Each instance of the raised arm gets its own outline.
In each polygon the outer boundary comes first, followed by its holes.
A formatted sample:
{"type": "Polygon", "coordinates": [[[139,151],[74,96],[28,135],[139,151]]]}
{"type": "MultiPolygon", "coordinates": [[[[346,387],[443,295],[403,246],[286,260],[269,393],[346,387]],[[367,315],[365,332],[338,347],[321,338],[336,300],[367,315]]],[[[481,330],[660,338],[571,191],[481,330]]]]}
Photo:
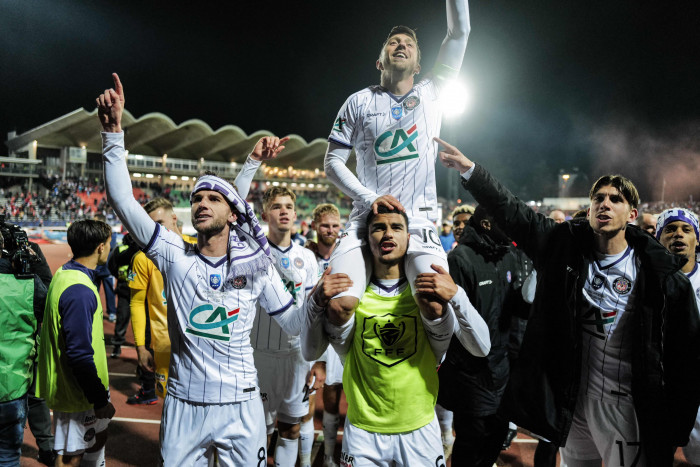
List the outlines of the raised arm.
{"type": "Polygon", "coordinates": [[[251,184],[255,174],[262,162],[275,159],[280,152],[286,147],[282,145],[289,140],[289,137],[281,138],[273,136],[267,136],[259,139],[252,151],[247,158],[242,169],[237,176],[234,183],[241,198],[246,199],[248,195],[251,184]]]}
{"type": "Polygon", "coordinates": [[[134,197],[126,161],[126,153],[121,122],[125,101],[123,86],[120,81],[118,75],[113,73],[115,89],[108,89],[96,99],[98,108],[98,117],[102,126],[104,174],[107,197],[108,201],[121,221],[141,247],[146,246],[153,235],[157,225],[139,204],[134,197]]]}
{"type": "Polygon", "coordinates": [[[469,15],[468,0],[446,0],[447,24],[447,34],[442,43],[433,72],[437,78],[448,79],[454,77],[460,70],[467,45],[467,41],[470,30],[470,20],[469,15]]]}

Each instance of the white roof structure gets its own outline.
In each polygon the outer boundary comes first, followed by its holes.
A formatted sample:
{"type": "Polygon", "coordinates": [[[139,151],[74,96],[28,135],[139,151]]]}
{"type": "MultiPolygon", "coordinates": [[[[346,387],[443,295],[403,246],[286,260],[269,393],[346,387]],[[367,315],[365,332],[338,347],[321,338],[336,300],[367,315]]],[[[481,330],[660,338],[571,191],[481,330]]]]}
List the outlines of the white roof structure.
{"type": "MultiPolygon", "coordinates": [[[[215,131],[203,120],[193,119],[177,124],[165,114],[154,112],[136,118],[126,109],[123,114],[122,125],[126,134],[126,149],[132,154],[137,154],[162,157],[166,153],[168,157],[184,159],[243,163],[255,143],[260,137],[272,135],[270,131],[260,130],[248,135],[236,125],[226,125],[215,131]]],[[[86,147],[88,152],[101,152],[100,125],[96,116],[97,109],[90,112],[80,108],[22,134],[11,137],[5,144],[12,155],[36,141],[39,147],[61,148],[66,147],[86,147]]],[[[285,167],[292,166],[299,169],[322,169],[327,143],[326,139],[318,138],[308,142],[298,135],[291,134],[285,150],[278,158],[266,164],[272,167],[285,167]]]]}

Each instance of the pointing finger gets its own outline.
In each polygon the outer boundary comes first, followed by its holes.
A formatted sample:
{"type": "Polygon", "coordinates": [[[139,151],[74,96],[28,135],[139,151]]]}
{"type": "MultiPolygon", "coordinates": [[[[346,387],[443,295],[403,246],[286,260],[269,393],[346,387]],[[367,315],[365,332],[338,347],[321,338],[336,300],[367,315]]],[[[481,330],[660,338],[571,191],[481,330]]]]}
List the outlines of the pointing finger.
{"type": "Polygon", "coordinates": [[[121,82],[117,73],[113,73],[112,75],[115,87],[116,93],[121,97],[119,98],[123,98],[124,95],[123,86],[121,82]]]}

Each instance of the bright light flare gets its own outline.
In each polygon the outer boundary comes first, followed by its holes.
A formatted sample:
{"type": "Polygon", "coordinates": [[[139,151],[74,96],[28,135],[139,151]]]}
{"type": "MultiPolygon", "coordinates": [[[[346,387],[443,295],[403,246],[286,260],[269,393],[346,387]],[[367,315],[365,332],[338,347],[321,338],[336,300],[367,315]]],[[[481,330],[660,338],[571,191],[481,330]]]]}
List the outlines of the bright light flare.
{"type": "Polygon", "coordinates": [[[445,83],[440,92],[440,106],[445,116],[449,118],[457,117],[466,111],[471,106],[472,100],[472,92],[465,84],[457,80],[452,80],[445,83]]]}

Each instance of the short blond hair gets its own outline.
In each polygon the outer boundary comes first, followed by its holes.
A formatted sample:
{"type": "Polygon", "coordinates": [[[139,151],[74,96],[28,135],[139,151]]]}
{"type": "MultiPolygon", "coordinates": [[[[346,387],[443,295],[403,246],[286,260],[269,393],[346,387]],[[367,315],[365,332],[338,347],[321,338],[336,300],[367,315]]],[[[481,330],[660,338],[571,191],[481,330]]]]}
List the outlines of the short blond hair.
{"type": "Polygon", "coordinates": [[[312,213],[312,218],[315,223],[318,223],[323,216],[329,214],[334,215],[340,218],[340,213],[338,209],[335,205],[328,203],[317,205],[314,209],[312,213]]]}
{"type": "Polygon", "coordinates": [[[452,211],[451,216],[454,221],[455,216],[466,213],[472,215],[474,214],[475,210],[475,208],[469,205],[462,205],[457,207],[452,211]]]}
{"type": "Polygon", "coordinates": [[[289,196],[294,204],[296,203],[296,195],[290,190],[286,187],[280,186],[272,186],[266,190],[263,194],[263,211],[267,211],[274,200],[278,197],[285,196],[289,196]]]}
{"type": "Polygon", "coordinates": [[[144,210],[149,214],[157,209],[162,208],[167,211],[173,211],[173,205],[170,201],[165,198],[161,197],[157,197],[152,199],[144,205],[144,210]]]}

